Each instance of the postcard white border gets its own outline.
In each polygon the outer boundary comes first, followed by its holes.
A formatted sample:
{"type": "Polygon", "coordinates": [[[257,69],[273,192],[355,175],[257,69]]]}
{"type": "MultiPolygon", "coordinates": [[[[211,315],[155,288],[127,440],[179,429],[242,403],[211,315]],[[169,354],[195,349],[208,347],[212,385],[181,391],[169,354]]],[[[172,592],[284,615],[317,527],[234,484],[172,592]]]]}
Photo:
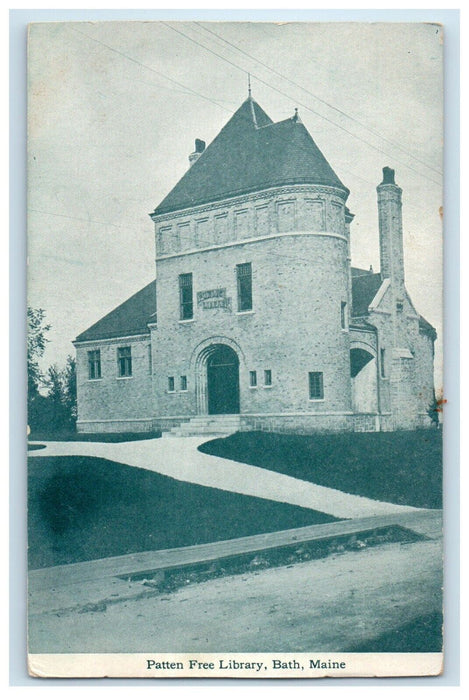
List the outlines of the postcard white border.
{"type": "MultiPolygon", "coordinates": [[[[446,541],[445,564],[445,628],[452,633],[446,637],[446,664],[444,677],[421,679],[393,679],[388,684],[459,685],[459,578],[459,408],[459,341],[458,332],[459,310],[459,173],[458,166],[459,144],[459,45],[458,41],[459,17],[457,10],[429,9],[426,5],[425,9],[303,10],[243,10],[239,12],[226,10],[122,10],[16,9],[11,12],[10,76],[11,92],[10,114],[11,173],[10,270],[11,361],[10,376],[15,389],[10,398],[11,475],[10,484],[10,566],[10,613],[11,617],[10,642],[10,685],[35,685],[38,679],[27,676],[25,644],[25,559],[26,541],[24,515],[26,511],[25,498],[24,453],[25,399],[21,394],[21,386],[27,386],[23,365],[24,325],[23,321],[25,276],[24,261],[25,237],[23,226],[24,220],[25,176],[22,164],[24,145],[25,82],[24,75],[25,47],[22,40],[28,22],[34,21],[162,19],[169,16],[187,20],[205,13],[206,18],[232,20],[246,19],[320,21],[352,21],[441,21],[445,26],[445,95],[446,113],[445,136],[445,216],[447,233],[445,245],[445,390],[452,398],[447,408],[445,461],[452,467],[445,484],[445,525],[446,541]]],[[[72,679],[59,681],[62,686],[77,683],[72,679]]],[[[349,679],[348,684],[360,683],[359,679],[349,679]]],[[[113,681],[109,679],[99,683],[113,685],[113,681]]],[[[367,679],[370,684],[381,682],[367,679]]]]}
{"type": "Polygon", "coordinates": [[[141,653],[135,654],[29,654],[28,659],[29,670],[32,675],[49,678],[92,677],[193,678],[240,678],[285,679],[339,677],[385,677],[436,676],[443,672],[443,653],[313,653],[248,654],[218,654],[214,653],[170,654],[141,653]]]}

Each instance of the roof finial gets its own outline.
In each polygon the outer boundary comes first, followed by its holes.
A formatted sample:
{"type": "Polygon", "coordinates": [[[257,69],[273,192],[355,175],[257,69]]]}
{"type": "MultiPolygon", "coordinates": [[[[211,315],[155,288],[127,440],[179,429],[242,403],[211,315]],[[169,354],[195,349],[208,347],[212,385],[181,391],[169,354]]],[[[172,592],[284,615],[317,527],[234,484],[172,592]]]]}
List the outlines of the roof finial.
{"type": "Polygon", "coordinates": [[[250,73],[248,73],[248,97],[251,98],[251,86],[250,73]]]}
{"type": "Polygon", "coordinates": [[[291,119],[294,123],[302,124],[302,121],[300,117],[298,112],[298,108],[295,108],[295,112],[291,119]]]}

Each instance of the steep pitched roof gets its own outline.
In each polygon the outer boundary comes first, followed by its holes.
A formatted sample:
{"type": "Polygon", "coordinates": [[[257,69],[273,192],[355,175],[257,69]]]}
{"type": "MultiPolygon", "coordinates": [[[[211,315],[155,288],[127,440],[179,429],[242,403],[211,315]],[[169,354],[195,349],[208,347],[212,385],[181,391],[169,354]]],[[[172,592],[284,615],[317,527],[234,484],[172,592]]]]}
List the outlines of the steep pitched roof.
{"type": "Polygon", "coordinates": [[[121,337],[143,334],[148,332],[147,323],[155,321],[156,303],[156,282],[154,280],[79,335],[74,341],[79,342],[121,337]]]}
{"type": "Polygon", "coordinates": [[[352,316],[354,317],[366,315],[368,312],[368,308],[379,289],[381,285],[382,281],[381,273],[375,273],[369,272],[356,268],[352,268],[352,316]]]}
{"type": "Polygon", "coordinates": [[[436,330],[423,316],[419,315],[419,331],[423,334],[428,336],[434,341],[436,340],[437,334],[436,330]]]}
{"type": "Polygon", "coordinates": [[[261,189],[290,184],[307,184],[330,185],[340,188],[348,194],[348,190],[340,181],[300,120],[294,118],[275,123],[252,98],[248,98],[235,113],[217,136],[154,211],[155,215],[161,214],[261,189]]]}

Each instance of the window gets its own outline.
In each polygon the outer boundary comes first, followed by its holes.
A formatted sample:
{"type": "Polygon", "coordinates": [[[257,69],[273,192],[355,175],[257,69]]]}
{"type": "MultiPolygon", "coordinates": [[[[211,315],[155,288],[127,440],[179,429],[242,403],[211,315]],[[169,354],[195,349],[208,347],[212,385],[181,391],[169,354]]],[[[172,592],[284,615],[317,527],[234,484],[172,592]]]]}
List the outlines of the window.
{"type": "Polygon", "coordinates": [[[402,300],[398,300],[396,303],[396,309],[398,312],[402,312],[404,307],[404,304],[402,300]]]}
{"type": "Polygon", "coordinates": [[[386,374],[385,373],[385,349],[381,347],[380,352],[380,373],[382,378],[385,378],[386,374]]]}
{"type": "Polygon", "coordinates": [[[148,365],[149,373],[151,376],[152,372],[152,349],[151,344],[147,346],[148,348],[148,365]]]}
{"type": "Polygon", "coordinates": [[[188,320],[193,318],[193,290],[192,273],[188,273],[179,275],[179,288],[180,310],[180,320],[188,320]]]}
{"type": "Polygon", "coordinates": [[[264,370],[264,386],[272,386],[272,371],[270,370],[264,370]]]}
{"type": "Polygon", "coordinates": [[[347,329],[347,316],[346,312],[347,308],[347,303],[343,301],[341,303],[341,328],[343,329],[347,329]]]}
{"type": "Polygon", "coordinates": [[[257,387],[257,372],[255,371],[250,371],[250,387],[257,387]]]}
{"type": "Polygon", "coordinates": [[[310,400],[316,400],[324,398],[323,384],[323,372],[309,372],[309,396],[310,400]]]}
{"type": "Polygon", "coordinates": [[[180,390],[183,391],[187,391],[187,376],[183,375],[181,376],[180,377],[180,390]]]}
{"type": "Polygon", "coordinates": [[[131,347],[129,346],[118,348],[118,377],[128,377],[132,376],[132,368],[131,347]]]}
{"type": "Polygon", "coordinates": [[[88,365],[89,379],[101,379],[101,367],[100,350],[94,350],[92,351],[88,351],[88,365]]]}
{"type": "Polygon", "coordinates": [[[239,312],[252,310],[252,272],[251,263],[244,263],[236,266],[237,274],[238,309],[239,312]]]}
{"type": "Polygon", "coordinates": [[[168,392],[174,392],[175,390],[175,380],[173,376],[169,376],[171,377],[168,377],[168,392]]]}

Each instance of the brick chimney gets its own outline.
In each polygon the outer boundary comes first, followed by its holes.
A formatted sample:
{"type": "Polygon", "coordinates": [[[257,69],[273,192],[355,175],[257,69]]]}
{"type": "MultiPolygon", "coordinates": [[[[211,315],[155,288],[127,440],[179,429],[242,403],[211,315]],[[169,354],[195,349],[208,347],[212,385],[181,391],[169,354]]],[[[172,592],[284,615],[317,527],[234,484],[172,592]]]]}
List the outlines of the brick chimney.
{"type": "Polygon", "coordinates": [[[401,199],[402,191],[400,187],[396,185],[394,178],[394,170],[388,167],[383,167],[383,180],[377,187],[379,223],[380,258],[382,278],[390,278],[396,294],[400,296],[404,296],[404,266],[402,220],[402,203],[401,199]]]}
{"type": "Polygon", "coordinates": [[[203,152],[204,152],[206,145],[205,141],[204,141],[200,139],[195,139],[195,148],[194,152],[189,155],[189,161],[191,166],[192,166],[194,162],[198,159],[203,152]]]}
{"type": "Polygon", "coordinates": [[[392,336],[387,336],[389,364],[389,395],[393,419],[392,418],[393,430],[402,429],[414,423],[418,412],[418,390],[415,358],[409,346],[409,326],[407,313],[408,305],[404,279],[404,268],[401,188],[396,185],[394,178],[394,170],[388,167],[383,167],[383,181],[377,187],[378,200],[381,276],[390,280],[389,290],[390,298],[389,306],[392,336]]]}

